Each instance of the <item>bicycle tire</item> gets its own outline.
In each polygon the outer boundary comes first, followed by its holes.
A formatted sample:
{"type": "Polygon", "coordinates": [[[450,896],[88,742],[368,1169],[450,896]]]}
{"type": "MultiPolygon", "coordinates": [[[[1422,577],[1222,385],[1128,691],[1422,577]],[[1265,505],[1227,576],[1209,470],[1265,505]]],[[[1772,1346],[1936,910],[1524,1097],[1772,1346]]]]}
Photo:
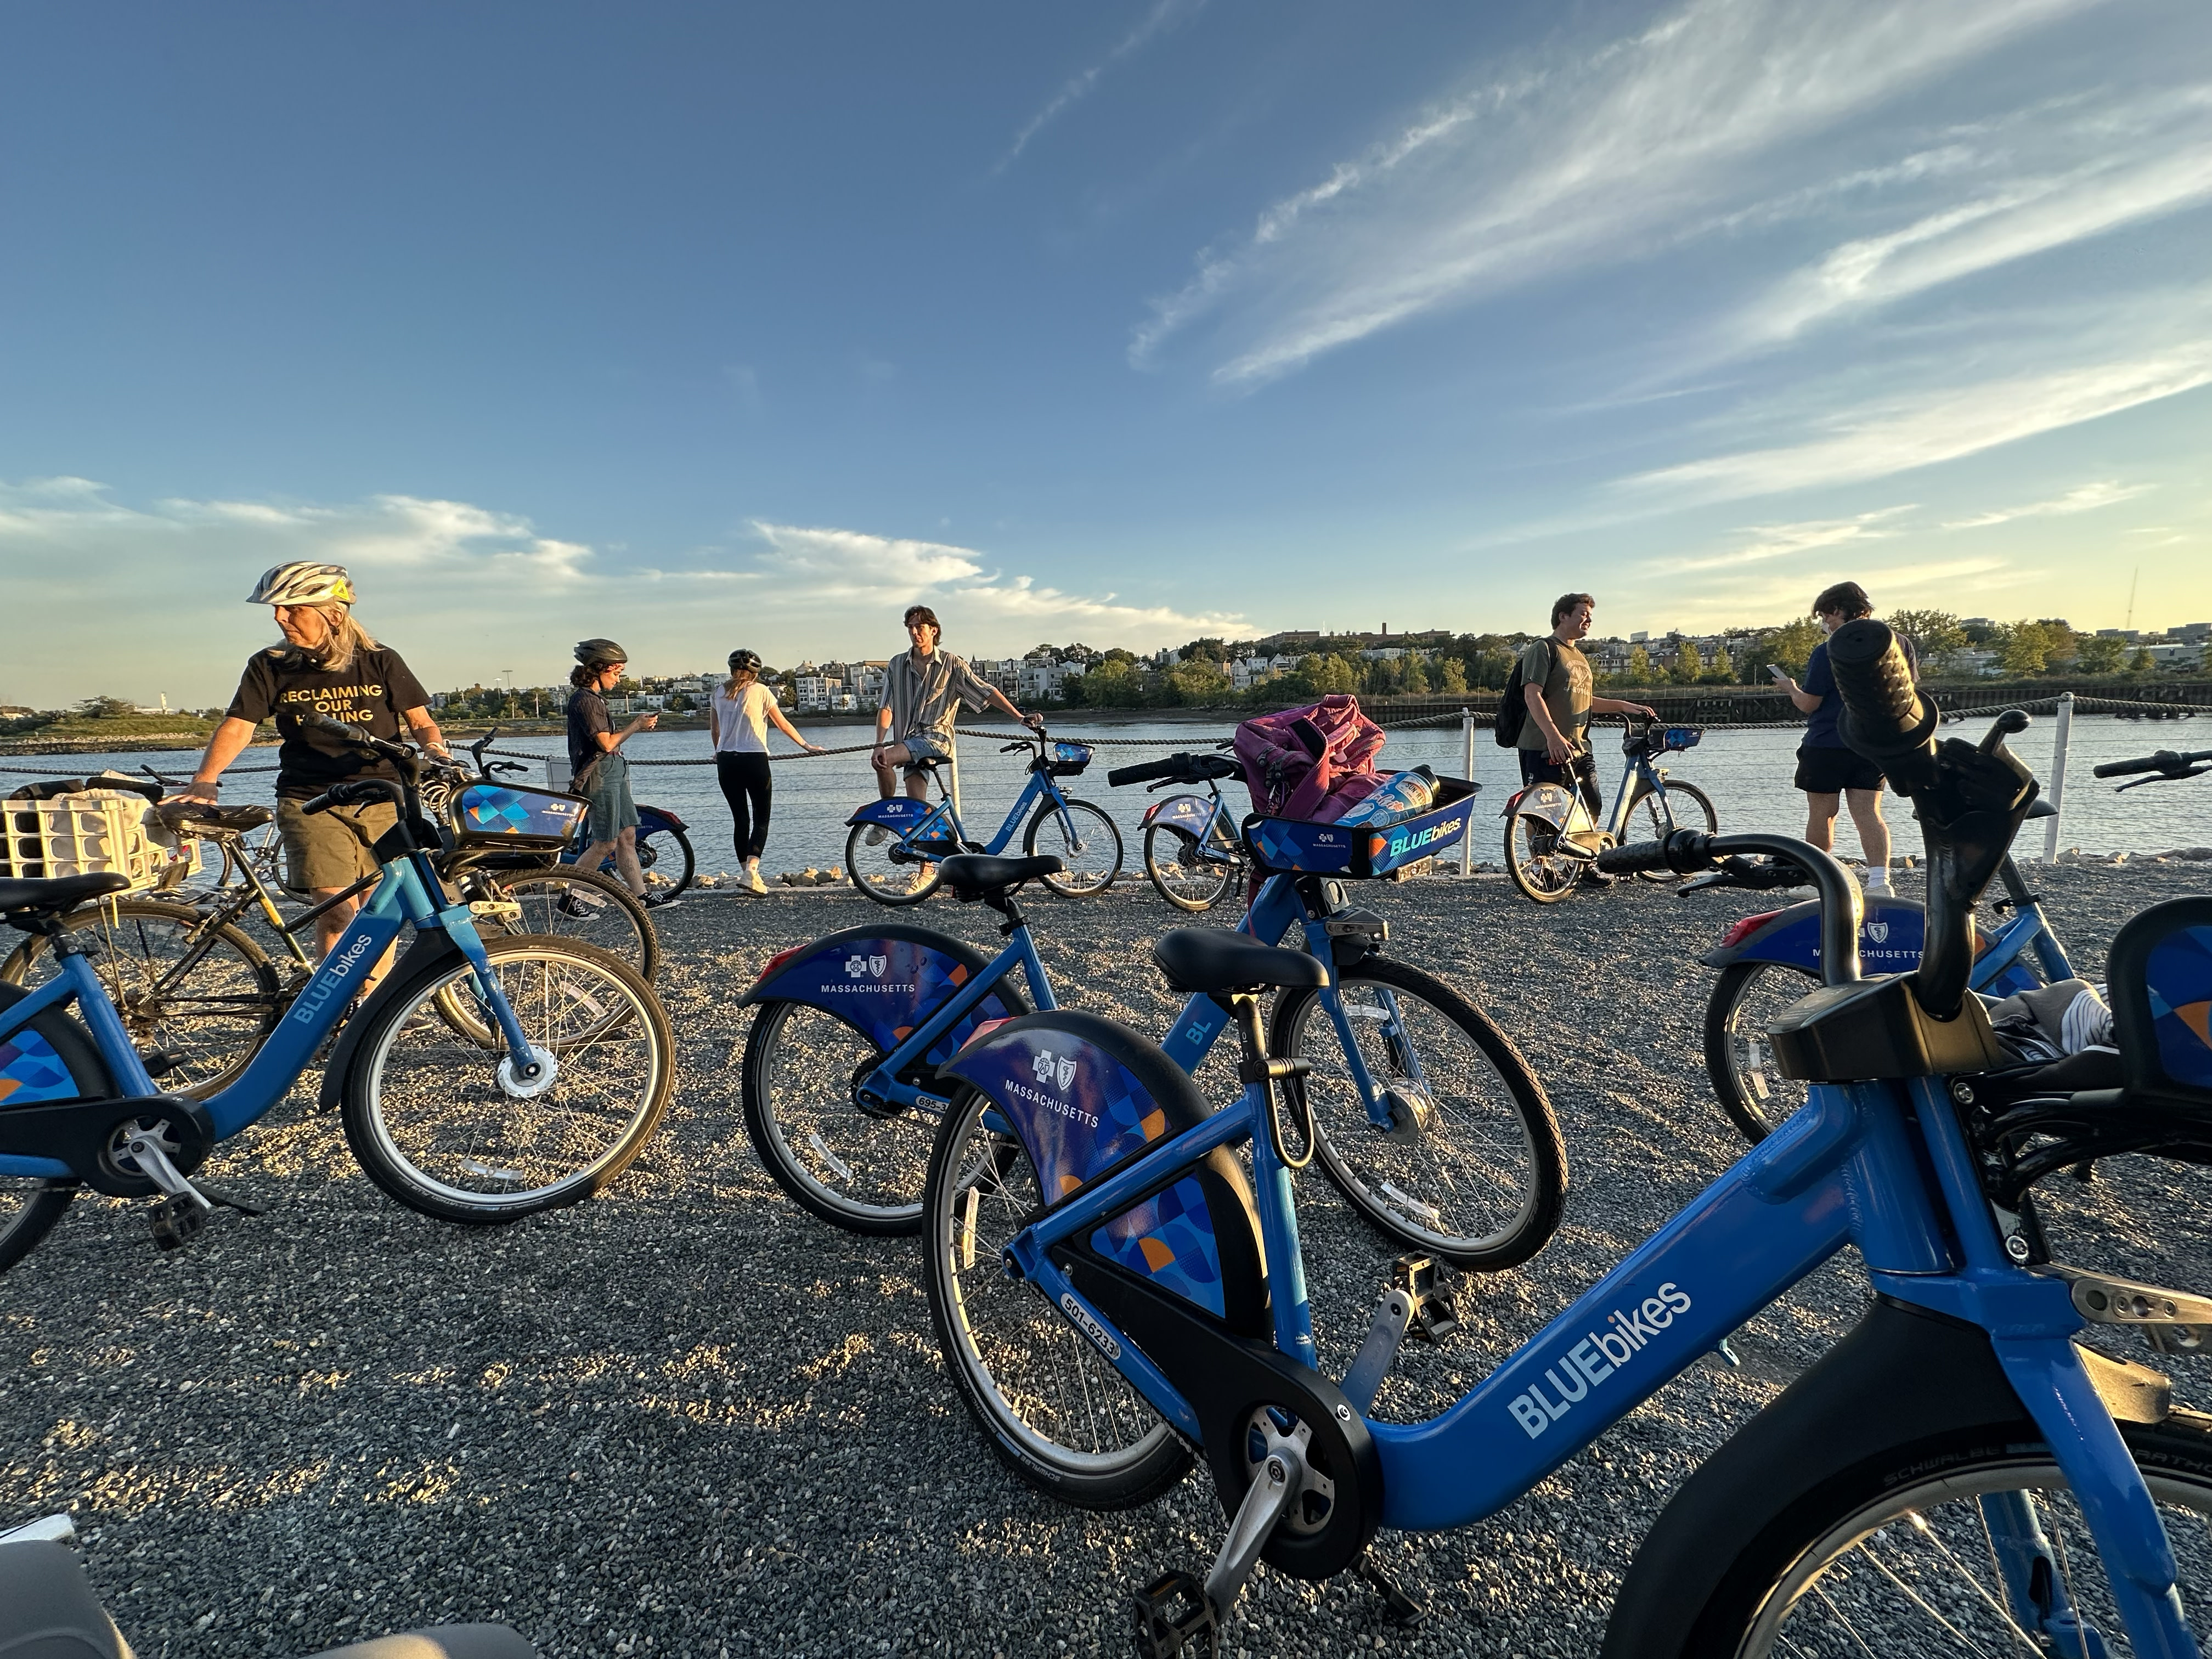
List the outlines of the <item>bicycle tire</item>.
{"type": "Polygon", "coordinates": [[[1228,863],[1217,864],[1197,857],[1201,846],[1199,838],[1176,826],[1154,823],[1146,828],[1142,848],[1146,875],[1160,896],[1174,908],[1194,915],[1206,912],[1229,891],[1235,869],[1228,863]],[[1164,843],[1170,848],[1170,856],[1163,861],[1158,854],[1164,843]],[[1210,890],[1200,877],[1211,877],[1210,890]],[[1173,882],[1164,869],[1176,872],[1173,882]]]}
{"type": "Polygon", "coordinates": [[[469,1224],[496,1224],[585,1200],[604,1189],[641,1151],[665,1115],[676,1073],[674,1035],[651,986],[624,961],[585,945],[520,936],[484,942],[490,964],[532,1044],[550,1051],[561,1068],[541,1108],[507,1091],[496,1075],[505,1055],[453,1030],[437,1005],[447,994],[474,1000],[473,969],[444,956],[353,1018],[368,1020],[340,1084],[343,1130],[358,1163],[385,1194],[418,1212],[469,1224]],[[545,1179],[510,1165],[534,1164],[545,1179]]]}
{"type": "MultiPolygon", "coordinates": [[[[206,1099],[237,1079],[278,1021],[285,1005],[276,970],[259,946],[240,929],[186,905],[129,896],[82,907],[64,920],[70,931],[95,936],[86,951],[155,1083],[167,1091],[206,1099]]],[[[49,940],[33,933],[10,955],[0,976],[13,985],[41,984],[40,964],[51,957],[49,940]]]]}
{"type": "Polygon", "coordinates": [[[1024,854],[1034,857],[1042,853],[1060,856],[1067,867],[1062,873],[1038,878],[1049,890],[1064,896],[1087,896],[1108,890],[1120,873],[1125,851],[1118,828],[1105,810],[1089,801],[1069,799],[1065,802],[1070,826],[1083,822],[1089,832],[1079,836],[1086,851],[1102,841],[1112,848],[1112,860],[1102,879],[1095,875],[1096,861],[1088,869],[1078,870],[1079,849],[1067,844],[1067,831],[1060,827],[1059,809],[1051,801],[1042,802],[1025,829],[1023,844],[1024,854]],[[1040,849],[1040,838],[1049,843],[1040,849]]]}
{"type": "Polygon", "coordinates": [[[871,859],[870,854],[878,850],[868,846],[866,838],[870,830],[881,827],[865,823],[852,825],[846,845],[846,869],[848,879],[860,891],[875,902],[890,908],[903,908],[920,903],[935,893],[941,884],[941,865],[930,860],[927,878],[906,889],[893,889],[872,878],[866,866],[870,863],[883,862],[892,871],[912,872],[921,867],[914,864],[890,864],[887,859],[871,859]]]}
{"type": "Polygon", "coordinates": [[[1745,1032],[1746,1023],[1756,1023],[1764,1033],[1764,1015],[1753,1010],[1769,996],[1766,986],[1781,985],[1787,993],[1784,1006],[1820,986],[1819,975],[1783,963],[1738,961],[1722,970],[1706,1005],[1703,1036],[1705,1066],[1717,1100],[1749,1145],[1758,1145],[1806,1101],[1807,1085],[1784,1079],[1771,1067],[1771,1048],[1745,1032]],[[1739,1051],[1738,1044],[1758,1045],[1752,1052],[1739,1051]]]}
{"type": "Polygon", "coordinates": [[[604,874],[567,866],[523,871],[472,869],[464,879],[466,890],[487,898],[512,900],[522,905],[523,915],[512,925],[480,914],[477,920],[479,933],[487,937],[523,933],[566,939],[605,950],[629,963],[649,982],[657,980],[660,942],[649,913],[622,882],[604,874]],[[579,917],[561,908],[561,901],[574,889],[585,890],[589,915],[579,917]]]}
{"type": "Polygon", "coordinates": [[[1590,862],[1547,850],[1559,841],[1560,826],[1572,808],[1572,796],[1561,785],[1535,784],[1522,791],[1507,814],[1504,839],[1504,860],[1509,878],[1522,896],[1539,904],[1557,902],[1572,892],[1590,862]]]}
{"type": "Polygon", "coordinates": [[[658,867],[664,855],[659,848],[653,844],[655,837],[664,833],[674,843],[678,854],[676,874],[665,891],[670,897],[678,896],[691,885],[696,873],[696,855],[684,830],[672,827],[665,831],[655,831],[651,835],[641,834],[635,841],[641,869],[651,870],[658,867]]]}
{"type": "MultiPolygon", "coordinates": [[[[2063,1476],[2031,1426],[2014,1420],[1884,1448],[1838,1473],[1814,1478],[1783,1466],[1761,1470],[1761,1481],[1739,1483],[1741,1498],[1757,1515],[1759,1540],[1726,1568],[1707,1596],[1656,1620],[1645,1608],[1631,1632],[1616,1616],[1603,1650],[1609,1659],[1677,1659],[1866,1651],[1863,1632],[1879,1631],[1882,1651],[1936,1659],[1949,1654],[2021,1651],[1991,1556],[1985,1498],[2026,1493],[2051,1545],[2069,1600],[2112,1644],[2126,1638],[2105,1595],[2095,1552],[2063,1476]],[[1847,1633],[1822,1641],[1819,1624],[1832,1615],[1847,1633]]],[[[2169,1525],[2190,1589],[2184,1593],[2200,1645],[2206,1641],[2204,1527],[2212,1523],[2212,1420],[2193,1415],[2153,1425],[2121,1424],[2121,1432],[2159,1504],[2195,1519],[2185,1533],[2169,1525]]]]}
{"type": "Polygon", "coordinates": [[[1033,1286],[1007,1279],[999,1267],[1000,1249],[1042,1204],[1034,1170],[1017,1137],[991,1134],[982,1121],[990,1102],[965,1085],[955,1095],[933,1140],[924,1193],[924,1280],[932,1320],[946,1370],[997,1459],[1024,1483],[1059,1500],[1094,1511],[1127,1509],[1147,1503],[1182,1480],[1196,1455],[1033,1286]],[[1097,1441],[1107,1432],[1125,1436],[1127,1443],[1103,1451],[1069,1443],[1080,1432],[1097,1441]],[[985,1194],[991,1204],[991,1237],[981,1243],[985,1194]]]}
{"type": "MultiPolygon", "coordinates": [[[[1697,786],[1668,779],[1664,787],[1676,829],[1691,829],[1710,835],[1718,833],[1717,811],[1710,798],[1697,786]],[[1679,803],[1685,801],[1696,809],[1695,814],[1685,814],[1679,803]]],[[[1656,794],[1650,788],[1639,788],[1623,819],[1624,828],[1620,845],[1627,845],[1640,840],[1656,840],[1667,827],[1653,807],[1656,794]],[[1638,830],[1650,833],[1639,836],[1638,830]]],[[[1662,885],[1682,879],[1676,872],[1663,870],[1638,872],[1639,878],[1662,885]]]]}
{"type": "Polygon", "coordinates": [[[1567,1183],[1566,1155],[1547,1093],[1516,1046],[1481,1010],[1439,980],[1401,963],[1372,955],[1335,975],[1349,1021],[1363,1040],[1371,1027],[1378,1041],[1361,1046],[1370,1074],[1381,1086],[1406,1088],[1407,1068],[1395,1047],[1410,1035],[1426,1079],[1430,1115],[1417,1139],[1400,1142],[1374,1127],[1343,1059],[1342,1045],[1316,989],[1279,993],[1270,1024],[1269,1053],[1310,1061],[1313,1071],[1285,1085],[1305,1092],[1313,1103],[1319,1163],[1329,1180],[1378,1231],[1464,1269],[1494,1270],[1526,1261],[1541,1250],[1559,1225],[1567,1183]],[[1399,1012],[1401,1035],[1388,1034],[1389,1010],[1374,990],[1388,991],[1399,1012]],[[1426,1004],[1433,1017],[1407,1014],[1407,1000],[1426,1004]]]}
{"type": "MultiPolygon", "coordinates": [[[[79,1191],[79,1183],[70,1179],[0,1176],[0,1272],[5,1272],[24,1258],[51,1233],[79,1191]]],[[[48,1009],[28,1022],[27,1030],[37,1034],[59,1059],[78,1095],[88,1098],[112,1098],[117,1093],[112,1077],[89,1033],[59,1009],[48,1009]]],[[[13,983],[0,983],[0,1008],[5,1008],[29,994],[13,983]]]]}

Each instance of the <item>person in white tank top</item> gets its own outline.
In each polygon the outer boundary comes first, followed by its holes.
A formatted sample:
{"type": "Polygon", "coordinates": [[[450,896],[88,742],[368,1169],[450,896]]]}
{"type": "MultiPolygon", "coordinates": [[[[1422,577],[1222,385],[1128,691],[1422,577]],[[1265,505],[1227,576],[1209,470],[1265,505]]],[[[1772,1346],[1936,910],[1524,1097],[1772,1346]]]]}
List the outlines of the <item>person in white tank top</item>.
{"type": "Polygon", "coordinates": [[[758,870],[769,821],[773,792],[766,731],[771,722],[805,753],[821,753],[819,747],[807,743],[784,716],[772,691],[758,679],[762,659],[752,650],[739,648],[729,656],[730,677],[708,702],[709,727],[715,754],[718,779],[732,815],[733,846],[744,866],[745,891],[763,895],[767,890],[758,870]]]}

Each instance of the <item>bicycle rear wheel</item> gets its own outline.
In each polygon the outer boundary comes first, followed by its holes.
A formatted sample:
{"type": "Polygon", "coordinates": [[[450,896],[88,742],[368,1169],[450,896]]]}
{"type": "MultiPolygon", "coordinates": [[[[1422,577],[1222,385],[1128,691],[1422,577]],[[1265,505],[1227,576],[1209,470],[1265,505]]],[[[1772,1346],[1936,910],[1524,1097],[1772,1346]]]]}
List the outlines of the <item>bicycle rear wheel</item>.
{"type": "MultiPolygon", "coordinates": [[[[0,1042],[0,1085],[9,1096],[23,1096],[27,1085],[46,1095],[54,1091],[92,1099],[113,1097],[116,1091],[110,1072],[88,1033],[58,1009],[50,1009],[0,1042]]],[[[59,1221],[80,1188],[74,1180],[0,1176],[0,1273],[12,1267],[40,1243],[59,1221]]],[[[28,993],[12,984],[0,983],[0,1010],[20,1000],[28,993]]]]}
{"type": "MultiPolygon", "coordinates": [[[[1668,814],[1671,811],[1673,829],[1695,830],[1710,835],[1717,833],[1717,817],[1712,803],[1701,789],[1687,783],[1668,780],[1665,782],[1666,803],[1663,810],[1656,792],[1644,788],[1634,797],[1624,820],[1620,845],[1659,840],[1670,832],[1668,814]]],[[[1675,872],[1663,870],[1638,872],[1641,879],[1662,884],[1681,879],[1675,872]]]]}
{"type": "Polygon", "coordinates": [[[675,1078],[675,1044],[665,1015],[648,984],[623,961],[574,942],[520,937],[485,941],[489,969],[532,1045],[551,1057],[557,1072],[549,1085],[516,1081],[502,1046],[487,1046],[452,1025],[441,1006],[448,1001],[471,1009],[469,1024],[492,1031],[497,1025],[467,963],[442,963],[355,1018],[369,1020],[342,1083],[343,1124],[350,1148],[373,1181],[398,1202],[441,1219],[496,1224],[592,1196],[636,1158],[664,1115],[675,1078]]]}
{"type": "Polygon", "coordinates": [[[1029,856],[1059,856],[1066,868],[1062,873],[1038,878],[1048,889],[1063,896],[1088,896],[1109,888],[1120,872],[1124,853],[1119,830],[1109,814],[1093,803],[1069,799],[1065,804],[1066,818],[1050,801],[1042,802],[1024,831],[1024,851],[1029,856]]]}
{"type": "Polygon", "coordinates": [[[1528,898],[1540,903],[1556,902],[1571,892],[1584,872],[1594,867],[1589,859],[1562,852],[1563,832],[1573,823],[1578,802],[1571,793],[1558,784],[1540,783],[1526,787],[1509,813],[1504,833],[1504,854],[1508,872],[1515,886],[1528,898]]]}
{"type": "Polygon", "coordinates": [[[1705,1065],[1717,1101],[1749,1143],[1756,1146],[1807,1101],[1808,1085],[1783,1076],[1767,1032],[1771,1019],[1819,987],[1819,975],[1802,969],[1771,962],[1736,962],[1722,971],[1709,1000],[1703,1024],[1705,1065]]]}
{"type": "MultiPolygon", "coordinates": [[[[241,1073],[280,1017],[283,1005],[277,973],[258,945],[240,929],[185,905],[126,896],[73,912],[66,920],[114,1004],[148,1071],[161,1088],[201,1099],[214,1094],[241,1073]]],[[[9,957],[0,978],[33,990],[45,984],[54,969],[49,940],[30,934],[9,957]]]]}
{"type": "Polygon", "coordinates": [[[1208,909],[1230,890],[1234,866],[1206,859],[1200,839],[1176,826],[1155,824],[1146,827],[1143,842],[1143,857],[1147,876],[1160,896],[1176,909],[1200,914],[1208,909]]]}
{"type": "Polygon", "coordinates": [[[942,881],[938,864],[912,859],[895,833],[866,823],[852,826],[846,846],[846,869],[852,884],[866,896],[888,907],[900,908],[921,902],[935,892],[942,881]],[[872,843],[872,835],[881,838],[872,843]]]}
{"type": "Polygon", "coordinates": [[[477,931],[485,937],[525,934],[572,939],[605,951],[628,963],[649,982],[657,977],[659,948],[656,929],[647,910],[618,879],[571,866],[521,871],[482,869],[470,872],[468,884],[471,897],[516,902],[521,912],[518,918],[477,915],[477,931]]]}
{"type": "Polygon", "coordinates": [[[1270,1027],[1269,1053],[1308,1060],[1312,1071],[1287,1086],[1305,1089],[1313,1104],[1320,1163],[1331,1182],[1383,1233],[1463,1268],[1495,1269],[1525,1261],[1541,1249],[1559,1224],[1566,1183],[1566,1157],[1546,1092],[1515,1046],[1483,1012],[1438,980],[1387,958],[1373,957],[1338,972],[1338,994],[1368,1072],[1377,1085],[1398,1097],[1398,1127],[1388,1132],[1375,1126],[1354,1082],[1338,1031],[1316,990],[1279,994],[1270,1027]]]}
{"type": "Polygon", "coordinates": [[[964,1085],[953,1097],[932,1149],[924,1194],[924,1279],[933,1325],[948,1372],[998,1459],[1026,1484],[1061,1501],[1091,1510],[1125,1509],[1149,1502],[1185,1476],[1194,1455],[1107,1361],[1033,1287],[1006,1278],[1000,1254],[1044,1202],[1035,1171],[1018,1138],[989,1128],[990,1101],[964,1085]]]}

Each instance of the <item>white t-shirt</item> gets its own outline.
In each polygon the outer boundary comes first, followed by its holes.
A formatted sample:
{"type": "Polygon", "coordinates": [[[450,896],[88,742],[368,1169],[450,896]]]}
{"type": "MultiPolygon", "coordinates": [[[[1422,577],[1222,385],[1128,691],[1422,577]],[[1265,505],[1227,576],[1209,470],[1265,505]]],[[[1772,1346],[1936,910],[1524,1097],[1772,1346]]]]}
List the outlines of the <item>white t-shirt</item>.
{"type": "Polygon", "coordinates": [[[718,752],[766,753],[768,748],[766,738],[769,711],[774,706],[774,695],[765,685],[756,680],[741,688],[734,696],[718,690],[714,699],[716,729],[719,732],[718,752]]]}

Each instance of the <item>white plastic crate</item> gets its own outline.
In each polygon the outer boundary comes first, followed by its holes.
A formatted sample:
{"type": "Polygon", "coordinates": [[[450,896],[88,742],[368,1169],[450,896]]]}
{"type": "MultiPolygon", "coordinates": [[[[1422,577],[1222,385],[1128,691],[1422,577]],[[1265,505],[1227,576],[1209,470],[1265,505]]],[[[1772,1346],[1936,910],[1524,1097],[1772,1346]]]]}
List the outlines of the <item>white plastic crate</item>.
{"type": "Polygon", "coordinates": [[[109,872],[125,874],[134,890],[161,886],[198,872],[200,852],[197,842],[179,842],[162,828],[145,797],[125,791],[90,790],[38,801],[15,799],[0,801],[6,828],[4,848],[0,848],[0,877],[36,879],[109,872]]]}

